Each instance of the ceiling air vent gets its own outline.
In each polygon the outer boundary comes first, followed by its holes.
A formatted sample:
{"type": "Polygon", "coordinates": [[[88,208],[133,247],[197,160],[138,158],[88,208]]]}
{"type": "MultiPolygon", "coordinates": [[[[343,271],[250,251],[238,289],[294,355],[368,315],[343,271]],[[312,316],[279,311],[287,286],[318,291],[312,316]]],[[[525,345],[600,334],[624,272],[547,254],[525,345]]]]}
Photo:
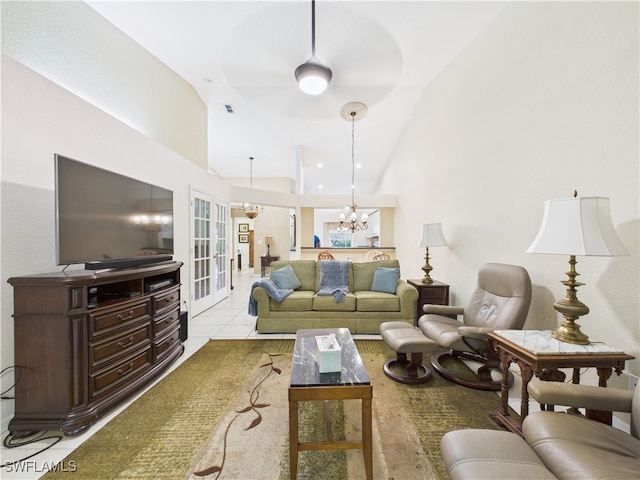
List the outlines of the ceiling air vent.
{"type": "Polygon", "coordinates": [[[229,113],[234,113],[232,106],[229,104],[225,104],[226,111],[229,113]]]}

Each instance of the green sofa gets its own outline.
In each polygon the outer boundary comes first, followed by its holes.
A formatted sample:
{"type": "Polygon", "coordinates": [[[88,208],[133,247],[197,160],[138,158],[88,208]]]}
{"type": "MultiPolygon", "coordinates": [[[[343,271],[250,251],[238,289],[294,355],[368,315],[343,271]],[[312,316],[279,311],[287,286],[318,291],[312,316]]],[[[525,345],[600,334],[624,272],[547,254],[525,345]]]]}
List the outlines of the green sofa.
{"type": "Polygon", "coordinates": [[[376,267],[399,268],[399,261],[389,260],[349,264],[349,292],[343,302],[336,303],[332,296],[320,296],[316,295],[320,285],[321,269],[320,262],[311,260],[274,261],[271,265],[272,272],[291,265],[301,285],[280,303],[270,298],[262,287],[258,286],[253,289],[252,295],[257,304],[258,316],[256,326],[257,333],[295,333],[298,329],[319,328],[349,328],[352,334],[379,334],[379,324],[392,320],[403,320],[413,324],[414,320],[415,306],[418,296],[417,290],[402,279],[398,279],[395,294],[371,290],[376,267]]]}

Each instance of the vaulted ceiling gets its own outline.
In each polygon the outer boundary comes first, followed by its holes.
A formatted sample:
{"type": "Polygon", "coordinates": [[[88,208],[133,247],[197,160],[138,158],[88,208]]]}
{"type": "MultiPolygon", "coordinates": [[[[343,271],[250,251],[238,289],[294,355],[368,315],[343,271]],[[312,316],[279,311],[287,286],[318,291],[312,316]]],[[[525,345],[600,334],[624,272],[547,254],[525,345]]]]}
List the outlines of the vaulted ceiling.
{"type": "Polygon", "coordinates": [[[289,177],[299,182],[305,194],[349,194],[351,182],[351,124],[340,116],[342,105],[358,100],[368,106],[367,116],[355,123],[355,161],[362,166],[356,171],[356,191],[362,194],[373,193],[385,166],[408,121],[424,88],[506,5],[500,2],[414,1],[316,1],[316,56],[333,70],[333,78],[326,92],[318,96],[309,96],[299,91],[293,70],[311,56],[311,1],[236,1],[87,1],[89,5],[190,83],[208,107],[209,166],[220,177],[249,177],[249,157],[254,156],[253,177],[289,177]]]}

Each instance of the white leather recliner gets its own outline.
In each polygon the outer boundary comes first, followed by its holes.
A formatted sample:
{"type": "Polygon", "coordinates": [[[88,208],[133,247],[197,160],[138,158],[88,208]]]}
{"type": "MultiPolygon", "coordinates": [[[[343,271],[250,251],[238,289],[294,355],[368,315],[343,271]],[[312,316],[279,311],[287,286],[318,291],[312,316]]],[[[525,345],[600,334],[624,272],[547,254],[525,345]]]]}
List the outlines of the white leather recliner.
{"type": "Polygon", "coordinates": [[[523,329],[531,301],[532,293],[531,280],[526,270],[520,266],[495,263],[487,263],[479,269],[476,287],[466,307],[431,305],[424,305],[423,310],[426,314],[420,317],[418,324],[423,334],[438,344],[440,348],[448,350],[431,355],[431,364],[440,375],[454,382],[468,387],[485,390],[501,390],[501,375],[494,379],[490,372],[499,370],[500,363],[496,353],[488,349],[488,334],[496,330],[523,329]],[[483,364],[478,371],[477,378],[472,379],[464,378],[455,374],[443,364],[445,357],[449,358],[474,360],[483,364]]]}
{"type": "Polygon", "coordinates": [[[544,479],[583,480],[608,478],[617,480],[630,479],[637,480],[640,476],[640,384],[634,392],[595,386],[550,382],[533,379],[528,385],[529,394],[542,404],[631,413],[630,434],[615,427],[576,415],[560,412],[544,411],[532,413],[524,419],[522,427],[523,437],[507,431],[474,429],[452,431],[444,435],[441,442],[441,452],[451,480],[477,479],[509,480],[544,479]]]}

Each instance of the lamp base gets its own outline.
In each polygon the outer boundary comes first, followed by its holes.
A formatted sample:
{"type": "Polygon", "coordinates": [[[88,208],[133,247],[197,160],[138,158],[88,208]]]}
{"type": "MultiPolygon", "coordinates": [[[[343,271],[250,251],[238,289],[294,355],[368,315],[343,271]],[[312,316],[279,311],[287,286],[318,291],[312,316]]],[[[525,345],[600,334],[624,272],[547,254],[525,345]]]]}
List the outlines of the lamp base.
{"type": "Polygon", "coordinates": [[[425,264],[422,268],[425,274],[422,280],[423,285],[424,284],[431,284],[433,283],[433,279],[431,278],[430,273],[433,269],[433,268],[429,263],[429,250],[427,246],[426,248],[425,259],[425,264]]]}
{"type": "Polygon", "coordinates": [[[589,337],[580,331],[580,326],[574,322],[564,321],[557,329],[552,332],[552,337],[562,342],[582,345],[586,345],[590,344],[589,337]]]}
{"type": "Polygon", "coordinates": [[[585,284],[575,281],[578,274],[575,269],[576,262],[574,254],[569,259],[570,271],[566,273],[569,279],[561,282],[568,287],[565,298],[559,300],[554,303],[554,309],[564,316],[565,320],[552,334],[552,337],[560,341],[568,343],[584,345],[589,344],[588,336],[580,331],[580,326],[575,321],[580,317],[589,313],[589,308],[577,298],[577,293],[576,288],[585,284]]]}

